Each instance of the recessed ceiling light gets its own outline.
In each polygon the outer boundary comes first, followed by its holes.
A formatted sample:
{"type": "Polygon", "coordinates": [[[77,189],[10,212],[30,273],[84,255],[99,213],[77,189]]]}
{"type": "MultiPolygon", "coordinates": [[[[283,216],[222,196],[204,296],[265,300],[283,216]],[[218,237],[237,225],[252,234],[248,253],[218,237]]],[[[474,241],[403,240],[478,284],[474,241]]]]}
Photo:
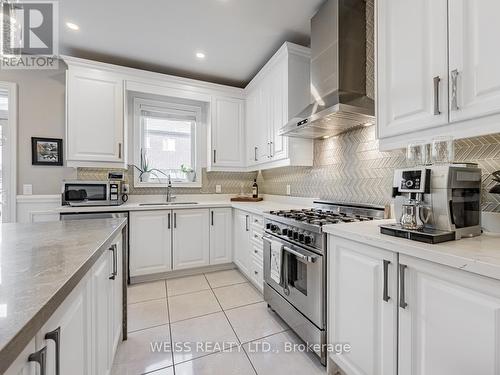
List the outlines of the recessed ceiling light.
{"type": "Polygon", "coordinates": [[[70,29],[76,31],[78,31],[80,29],[78,25],[74,23],[70,22],[66,22],[66,26],[70,29]]]}
{"type": "Polygon", "coordinates": [[[323,139],[328,139],[331,137],[326,135],[321,138],[323,139]]]}
{"type": "Polygon", "coordinates": [[[206,55],[202,52],[197,52],[196,55],[197,58],[200,59],[205,59],[206,55]]]}

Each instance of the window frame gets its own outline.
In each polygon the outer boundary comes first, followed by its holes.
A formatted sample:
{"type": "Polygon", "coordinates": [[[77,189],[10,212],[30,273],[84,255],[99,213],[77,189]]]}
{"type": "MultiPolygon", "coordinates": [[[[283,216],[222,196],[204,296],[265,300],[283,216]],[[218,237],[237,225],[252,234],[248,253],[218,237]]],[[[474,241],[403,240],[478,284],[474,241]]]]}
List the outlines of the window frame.
{"type": "MultiPolygon", "coordinates": [[[[144,99],[145,98],[134,98],[134,121],[133,125],[134,131],[134,148],[133,161],[135,165],[140,166],[141,150],[144,141],[144,137],[141,110],[146,109],[175,114],[183,112],[190,112],[194,114],[196,123],[192,125],[193,130],[192,135],[194,138],[194,146],[191,150],[192,158],[195,162],[195,167],[196,177],[194,182],[190,182],[185,180],[178,180],[172,179],[172,185],[175,187],[202,187],[202,160],[201,156],[202,152],[202,107],[182,104],[173,102],[144,99]]],[[[139,172],[134,166],[133,177],[134,187],[161,187],[167,185],[167,178],[162,178],[147,182],[140,181],[139,176],[139,172]]]]}

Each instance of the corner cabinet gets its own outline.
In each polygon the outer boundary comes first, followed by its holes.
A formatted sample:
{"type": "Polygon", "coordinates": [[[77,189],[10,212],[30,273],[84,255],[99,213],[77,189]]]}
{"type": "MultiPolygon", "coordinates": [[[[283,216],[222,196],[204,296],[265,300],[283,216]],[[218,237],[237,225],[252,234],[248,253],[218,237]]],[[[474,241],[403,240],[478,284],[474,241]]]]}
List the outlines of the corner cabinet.
{"type": "Polygon", "coordinates": [[[241,170],[245,167],[244,108],[244,100],[236,98],[216,96],[212,98],[211,107],[211,122],[209,140],[211,143],[210,153],[207,164],[209,171],[224,170],[224,171],[241,170]]]}
{"type": "Polygon", "coordinates": [[[280,129],[311,102],[310,87],[310,49],[287,42],[276,53],[245,89],[247,97],[246,120],[246,161],[249,169],[264,169],[276,167],[293,165],[300,166],[311,166],[313,159],[313,140],[284,137],[279,134],[280,129]]]}
{"type": "Polygon", "coordinates": [[[431,141],[434,137],[453,134],[457,139],[500,132],[500,74],[498,68],[500,61],[500,53],[493,47],[500,32],[500,25],[496,16],[500,11],[500,2],[493,0],[425,0],[416,2],[392,0],[379,0],[376,5],[377,45],[376,59],[377,103],[377,129],[381,150],[405,147],[409,141],[422,140],[431,141]]]}
{"type": "Polygon", "coordinates": [[[75,167],[83,166],[98,167],[126,167],[126,136],[126,132],[124,120],[124,80],[119,74],[90,66],[75,64],[65,60],[68,64],[66,79],[66,152],[65,159],[68,166],[75,167]]]}

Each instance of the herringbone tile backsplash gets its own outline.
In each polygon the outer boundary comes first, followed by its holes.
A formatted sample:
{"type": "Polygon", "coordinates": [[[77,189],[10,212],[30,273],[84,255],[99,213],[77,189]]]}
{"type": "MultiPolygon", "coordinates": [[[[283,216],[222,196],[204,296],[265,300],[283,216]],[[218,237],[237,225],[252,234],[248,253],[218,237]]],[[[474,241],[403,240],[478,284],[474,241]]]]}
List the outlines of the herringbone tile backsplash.
{"type": "MultiPolygon", "coordinates": [[[[314,167],[286,167],[263,171],[258,180],[261,190],[267,194],[286,195],[286,185],[290,185],[292,196],[315,197],[334,201],[365,203],[384,205],[391,202],[391,191],[394,169],[406,166],[405,149],[386,152],[378,152],[378,142],[375,138],[375,126],[346,133],[334,138],[315,141],[314,167]]],[[[500,169],[500,133],[489,136],[473,138],[455,141],[456,158],[457,162],[465,161],[478,163],[483,172],[483,210],[500,212],[500,195],[489,194],[489,190],[494,184],[490,173],[500,169]]]]}

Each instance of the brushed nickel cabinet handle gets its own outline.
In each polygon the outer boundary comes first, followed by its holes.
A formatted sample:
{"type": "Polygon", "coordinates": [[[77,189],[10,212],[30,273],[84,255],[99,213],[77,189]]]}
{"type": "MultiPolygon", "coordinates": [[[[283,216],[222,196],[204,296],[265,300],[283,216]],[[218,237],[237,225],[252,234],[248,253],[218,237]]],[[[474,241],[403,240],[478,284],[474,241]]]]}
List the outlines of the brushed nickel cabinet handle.
{"type": "Polygon", "coordinates": [[[211,214],[211,225],[214,226],[214,212],[212,209],[211,214]]]}
{"type": "Polygon", "coordinates": [[[176,213],[172,214],[174,215],[174,229],[178,228],[177,227],[177,219],[176,221],[177,217],[176,213]]]}
{"type": "Polygon", "coordinates": [[[213,162],[215,165],[216,161],[216,151],[214,148],[213,153],[213,162]]]}
{"type": "Polygon", "coordinates": [[[257,163],[258,159],[257,154],[258,148],[256,145],[254,148],[254,161],[256,161],[257,163]]]}
{"type": "Polygon", "coordinates": [[[390,261],[386,260],[384,260],[383,263],[383,285],[383,299],[386,303],[387,302],[390,300],[390,296],[388,294],[388,268],[391,263],[390,261]]]}
{"type": "Polygon", "coordinates": [[[451,71],[451,79],[452,83],[451,94],[451,109],[456,111],[459,110],[458,101],[458,79],[459,73],[457,69],[455,69],[451,71]]]}
{"type": "Polygon", "coordinates": [[[46,375],[46,364],[47,348],[46,346],[41,349],[40,350],[29,355],[28,360],[28,362],[36,362],[40,365],[40,370],[39,375],[46,375]]]}
{"type": "Polygon", "coordinates": [[[271,140],[270,142],[270,158],[273,158],[274,156],[274,149],[273,151],[274,144],[271,140]]]}
{"type": "Polygon", "coordinates": [[[405,309],[408,305],[405,300],[405,271],[407,267],[406,265],[400,263],[399,268],[400,288],[400,299],[399,304],[400,308],[405,309]]]}
{"type": "Polygon", "coordinates": [[[122,142],[118,143],[118,158],[121,159],[122,157],[122,143],[120,143],[122,142]]]}
{"type": "Polygon", "coordinates": [[[249,215],[246,215],[246,217],[245,228],[248,233],[249,230],[249,215]]]}
{"type": "Polygon", "coordinates": [[[107,250],[112,251],[113,259],[113,270],[110,276],[109,277],[110,280],[115,280],[115,278],[117,274],[117,248],[116,244],[114,244],[107,250]]]}
{"type": "Polygon", "coordinates": [[[168,221],[167,219],[168,223],[168,229],[171,229],[171,215],[172,214],[168,213],[168,221]]]}
{"type": "Polygon", "coordinates": [[[441,80],[439,76],[437,76],[433,78],[434,92],[434,115],[439,115],[441,114],[440,109],[439,90],[439,85],[441,80]]]}
{"type": "Polygon", "coordinates": [[[60,341],[61,327],[58,327],[58,328],[52,331],[45,334],[45,339],[48,340],[53,340],[55,344],[55,375],[60,375],[60,341]]]}

